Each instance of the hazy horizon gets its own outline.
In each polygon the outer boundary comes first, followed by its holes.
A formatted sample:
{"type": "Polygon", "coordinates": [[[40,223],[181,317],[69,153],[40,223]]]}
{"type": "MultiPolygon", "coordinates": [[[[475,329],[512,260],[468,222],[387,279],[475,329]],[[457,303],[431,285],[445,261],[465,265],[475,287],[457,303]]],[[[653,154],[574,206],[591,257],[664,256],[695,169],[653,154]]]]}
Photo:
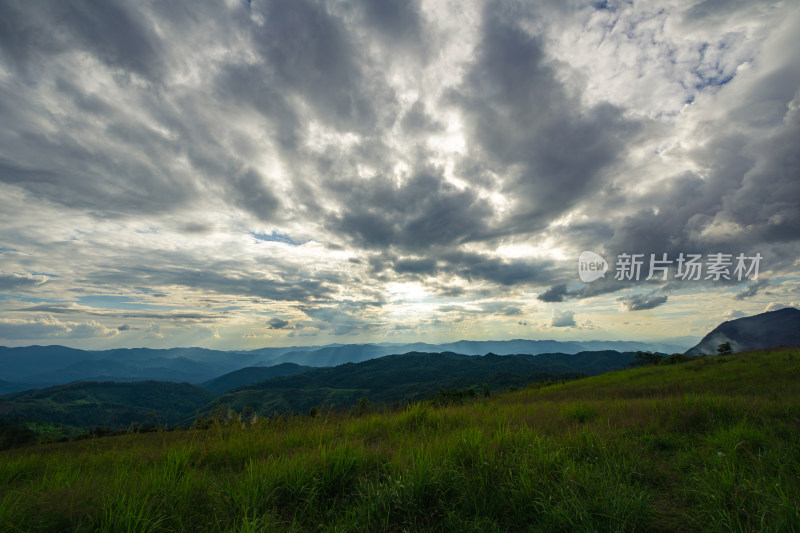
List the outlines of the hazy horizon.
{"type": "Polygon", "coordinates": [[[82,348],[74,343],[70,343],[68,339],[63,342],[48,342],[32,344],[28,343],[9,343],[0,345],[0,347],[14,348],[40,346],[40,347],[59,346],[90,351],[99,351],[119,349],[176,349],[203,348],[220,351],[238,351],[257,350],[267,348],[300,348],[355,345],[371,344],[378,345],[394,345],[403,346],[418,343],[437,345],[451,344],[461,342],[497,342],[520,341],[549,342],[548,341],[585,343],[598,342],[632,342],[671,345],[688,349],[701,340],[702,336],[698,337],[680,337],[659,339],[650,341],[636,341],[624,339],[609,339],[595,338],[582,340],[570,339],[543,339],[520,338],[498,339],[457,339],[452,341],[432,342],[418,340],[405,342],[387,341],[365,342],[336,342],[321,344],[297,344],[289,343],[280,345],[241,349],[219,347],[213,348],[193,345],[155,346],[136,345],[116,346],[104,348],[82,348]]]}
{"type": "Polygon", "coordinates": [[[690,344],[725,320],[800,304],[800,3],[793,2],[519,2],[424,0],[228,0],[224,2],[0,2],[0,298],[0,346],[59,345],[88,349],[194,346],[231,351],[264,347],[393,342],[437,344],[462,340],[617,340],[690,344]],[[643,262],[639,276],[625,268],[625,258],[638,253],[643,262]],[[699,280],[682,269],[693,254],[700,263],[699,280]]]}

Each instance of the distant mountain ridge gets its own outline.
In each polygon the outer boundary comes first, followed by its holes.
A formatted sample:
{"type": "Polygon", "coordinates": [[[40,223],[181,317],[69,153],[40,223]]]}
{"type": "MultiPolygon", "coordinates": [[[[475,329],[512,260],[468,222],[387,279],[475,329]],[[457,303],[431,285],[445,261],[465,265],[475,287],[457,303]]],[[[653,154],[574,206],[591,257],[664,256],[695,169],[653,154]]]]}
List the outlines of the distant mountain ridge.
{"type": "Polygon", "coordinates": [[[290,351],[270,361],[263,362],[272,364],[288,362],[317,367],[334,366],[350,362],[356,363],[383,356],[413,352],[437,353],[450,352],[468,355],[484,355],[491,352],[500,355],[522,354],[563,353],[571,354],[587,351],[613,350],[622,352],[627,351],[655,351],[665,353],[682,353],[684,347],[662,343],[649,343],[634,341],[568,341],[515,339],[504,341],[461,341],[439,344],[418,343],[402,344],[392,344],[388,343],[374,344],[337,345],[304,352],[290,351]]]}
{"type": "MultiPolygon", "coordinates": [[[[243,352],[231,352],[194,348],[151,349],[146,348],[93,351],[75,349],[62,346],[36,346],[14,348],[0,347],[0,379],[45,384],[61,384],[76,380],[85,380],[96,374],[111,379],[120,375],[144,380],[153,378],[149,369],[156,367],[172,368],[176,372],[194,374],[193,380],[205,381],[223,373],[252,364],[260,355],[243,352]]],[[[179,376],[180,381],[186,381],[186,376],[179,376]]]]}
{"type": "Polygon", "coordinates": [[[360,362],[383,356],[415,351],[428,353],[451,352],[469,355],[483,355],[490,352],[502,355],[525,353],[533,355],[544,353],[577,353],[583,351],[609,350],[626,351],[649,350],[667,353],[680,352],[684,348],[662,344],[625,341],[566,341],[517,339],[506,341],[463,341],[441,344],[416,343],[406,344],[335,344],[320,346],[265,348],[247,351],[224,351],[201,348],[180,348],[160,349],[140,348],[91,351],[58,346],[0,347],[0,381],[6,382],[5,391],[19,390],[19,383],[38,388],[73,382],[94,380],[127,382],[149,380],[184,382],[200,384],[245,367],[266,367],[289,363],[313,367],[323,367],[360,362]]]}
{"type": "Polygon", "coordinates": [[[782,309],[727,321],[722,323],[704,337],[697,345],[686,351],[686,355],[716,354],[719,344],[729,342],[734,352],[771,348],[800,346],[800,310],[793,308],[782,309]]]}

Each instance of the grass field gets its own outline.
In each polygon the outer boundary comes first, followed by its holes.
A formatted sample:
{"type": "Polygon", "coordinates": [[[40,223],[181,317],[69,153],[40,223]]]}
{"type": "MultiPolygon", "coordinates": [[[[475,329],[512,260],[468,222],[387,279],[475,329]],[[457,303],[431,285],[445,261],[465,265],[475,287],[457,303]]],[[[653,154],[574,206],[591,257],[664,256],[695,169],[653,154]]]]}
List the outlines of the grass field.
{"type": "Polygon", "coordinates": [[[800,531],[800,351],[788,349],[707,358],[683,364],[655,366],[616,372],[567,383],[498,394],[462,405],[435,407],[419,402],[400,411],[352,416],[320,412],[320,416],[259,420],[255,424],[219,423],[208,429],[139,434],[22,448],[0,453],[0,530],[8,531],[620,531],[800,531]]]}

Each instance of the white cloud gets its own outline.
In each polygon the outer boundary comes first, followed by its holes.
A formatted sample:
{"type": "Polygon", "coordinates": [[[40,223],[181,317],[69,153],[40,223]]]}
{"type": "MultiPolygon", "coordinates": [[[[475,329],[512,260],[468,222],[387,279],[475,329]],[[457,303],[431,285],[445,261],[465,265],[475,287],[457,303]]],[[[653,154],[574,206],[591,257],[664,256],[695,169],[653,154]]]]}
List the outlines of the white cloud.
{"type": "Polygon", "coordinates": [[[785,308],[800,308],[800,303],[796,302],[792,302],[785,304],[775,302],[771,302],[765,307],[764,312],[776,311],[785,308]]]}
{"type": "Polygon", "coordinates": [[[551,327],[576,327],[576,323],[574,319],[574,312],[564,310],[566,311],[554,311],[550,324],[551,327]]]}

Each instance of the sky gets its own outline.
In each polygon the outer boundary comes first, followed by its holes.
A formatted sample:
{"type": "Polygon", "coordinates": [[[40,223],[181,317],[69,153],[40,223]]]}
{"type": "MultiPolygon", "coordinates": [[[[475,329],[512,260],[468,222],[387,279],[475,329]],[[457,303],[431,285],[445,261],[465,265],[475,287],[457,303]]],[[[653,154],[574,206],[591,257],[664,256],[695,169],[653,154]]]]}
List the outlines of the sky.
{"type": "Polygon", "coordinates": [[[746,0],[583,1],[357,0],[73,1],[0,1],[0,345],[59,344],[82,348],[201,346],[222,349],[338,343],[524,339],[672,340],[688,347],[722,321],[800,303],[800,2],[746,0]],[[598,279],[583,282],[578,257],[587,250],[600,270],[598,279]],[[677,261],[694,257],[699,276],[677,261]],[[638,277],[626,258],[643,262],[638,277]]]}

